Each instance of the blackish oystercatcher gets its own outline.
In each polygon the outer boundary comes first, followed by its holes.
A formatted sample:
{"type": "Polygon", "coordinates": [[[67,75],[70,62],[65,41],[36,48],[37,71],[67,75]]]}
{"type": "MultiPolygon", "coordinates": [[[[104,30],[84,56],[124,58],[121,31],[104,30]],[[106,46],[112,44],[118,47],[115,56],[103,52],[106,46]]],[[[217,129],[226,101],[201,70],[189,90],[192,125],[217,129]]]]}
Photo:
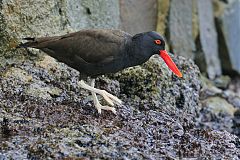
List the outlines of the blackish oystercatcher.
{"type": "Polygon", "coordinates": [[[101,109],[105,110],[109,110],[116,114],[115,108],[111,107],[115,104],[122,104],[121,100],[104,90],[94,88],[95,83],[95,79],[97,76],[109,73],[114,73],[129,67],[139,65],[147,61],[152,55],[159,54],[168,66],[178,77],[182,77],[182,75],[170,57],[165,49],[165,41],[159,34],[153,31],[140,33],[133,36],[121,30],[99,29],[91,29],[87,30],[81,30],[77,32],[59,36],[35,38],[23,38],[29,42],[20,44],[19,47],[27,48],[27,47],[39,49],[58,60],[79,71],[81,75],[84,75],[93,78],[90,86],[88,85],[81,79],[78,84],[82,88],[89,90],[92,94],[95,106],[99,114],[101,113],[101,109]],[[110,106],[104,106],[99,103],[96,93],[102,95],[104,99],[108,102],[110,106]]]}

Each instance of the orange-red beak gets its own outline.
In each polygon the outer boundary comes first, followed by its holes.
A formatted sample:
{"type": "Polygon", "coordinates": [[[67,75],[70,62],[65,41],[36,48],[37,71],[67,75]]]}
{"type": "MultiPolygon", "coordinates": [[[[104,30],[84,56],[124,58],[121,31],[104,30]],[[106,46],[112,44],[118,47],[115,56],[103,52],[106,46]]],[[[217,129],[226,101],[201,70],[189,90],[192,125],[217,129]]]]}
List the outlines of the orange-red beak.
{"type": "Polygon", "coordinates": [[[163,60],[164,60],[167,65],[178,77],[182,77],[182,74],[177,67],[171,58],[168,54],[166,50],[160,50],[160,55],[163,60]]]}

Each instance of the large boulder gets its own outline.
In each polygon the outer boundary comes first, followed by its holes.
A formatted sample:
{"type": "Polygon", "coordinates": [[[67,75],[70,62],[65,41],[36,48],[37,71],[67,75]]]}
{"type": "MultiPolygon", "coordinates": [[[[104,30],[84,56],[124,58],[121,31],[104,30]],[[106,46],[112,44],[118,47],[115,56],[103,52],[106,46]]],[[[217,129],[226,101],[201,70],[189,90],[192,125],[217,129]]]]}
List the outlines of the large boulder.
{"type": "Polygon", "coordinates": [[[239,36],[237,36],[240,29],[240,21],[239,17],[240,11],[240,1],[236,0],[232,0],[228,6],[225,9],[222,15],[218,18],[219,32],[220,36],[221,36],[219,41],[220,47],[220,54],[224,71],[229,74],[230,73],[234,71],[234,72],[239,74],[240,72],[240,62],[239,64],[240,56],[239,52],[240,48],[240,40],[239,36]]]}
{"type": "Polygon", "coordinates": [[[207,73],[210,79],[213,79],[221,75],[221,67],[220,60],[218,54],[218,40],[217,33],[214,20],[213,8],[212,1],[206,0],[198,0],[197,6],[198,6],[199,27],[200,33],[199,31],[200,36],[198,44],[198,51],[196,54],[196,59],[197,63],[201,70],[202,71],[207,73]]]}
{"type": "Polygon", "coordinates": [[[121,25],[121,29],[129,33],[134,35],[135,34],[143,32],[156,30],[157,10],[157,5],[156,0],[147,0],[149,1],[143,0],[119,0],[120,2],[120,9],[121,25]]]}
{"type": "Polygon", "coordinates": [[[169,24],[168,22],[170,41],[170,47],[175,54],[183,56],[187,58],[193,58],[193,51],[195,51],[195,44],[193,39],[192,28],[192,13],[193,1],[185,0],[171,0],[170,6],[169,17],[169,24]]]}
{"type": "MultiPolygon", "coordinates": [[[[158,7],[157,12],[158,10],[157,19],[156,31],[165,37],[167,37],[168,33],[167,31],[168,23],[168,15],[170,7],[170,0],[159,0],[157,1],[158,7]]],[[[169,50],[169,46],[168,43],[166,44],[165,45],[166,50],[169,50]]],[[[166,39],[165,39],[166,41],[168,40],[166,39]]]]}
{"type": "Polygon", "coordinates": [[[167,23],[168,22],[167,19],[170,6],[170,0],[157,0],[158,7],[157,12],[158,10],[157,18],[157,22],[156,31],[162,34],[163,36],[166,33],[167,23]]]}
{"type": "Polygon", "coordinates": [[[238,138],[226,132],[220,132],[208,130],[202,130],[195,128],[194,122],[198,112],[200,84],[198,68],[192,62],[180,57],[172,57],[183,72],[184,78],[180,79],[173,75],[161,59],[156,55],[143,65],[130,68],[118,73],[103,77],[97,78],[97,87],[108,90],[121,98],[124,103],[122,106],[116,106],[117,110],[116,115],[106,111],[99,115],[94,107],[90,98],[89,92],[82,89],[78,86],[79,73],[63,64],[54,62],[52,58],[46,57],[37,62],[32,61],[28,61],[22,64],[8,65],[1,69],[0,102],[1,132],[2,144],[0,156],[4,159],[42,159],[53,158],[55,159],[85,157],[91,158],[116,159],[126,158],[131,159],[141,159],[150,158],[154,159],[167,158],[187,158],[191,157],[214,158],[224,158],[228,159],[236,158],[240,151],[235,147],[239,142],[238,138]],[[222,149],[226,149],[223,154],[222,149]]]}

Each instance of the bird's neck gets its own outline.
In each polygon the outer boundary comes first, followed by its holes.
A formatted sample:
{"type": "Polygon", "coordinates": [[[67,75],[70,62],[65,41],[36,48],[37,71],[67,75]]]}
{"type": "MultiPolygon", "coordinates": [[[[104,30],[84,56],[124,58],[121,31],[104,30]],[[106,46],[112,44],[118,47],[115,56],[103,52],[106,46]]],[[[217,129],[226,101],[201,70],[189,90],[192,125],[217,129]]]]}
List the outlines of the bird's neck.
{"type": "Polygon", "coordinates": [[[144,48],[141,47],[143,47],[140,40],[136,40],[131,42],[131,45],[129,45],[128,53],[126,54],[127,58],[125,59],[128,59],[129,63],[128,62],[129,66],[128,67],[134,66],[142,64],[148,60],[151,56],[151,53],[147,52],[144,48]]]}

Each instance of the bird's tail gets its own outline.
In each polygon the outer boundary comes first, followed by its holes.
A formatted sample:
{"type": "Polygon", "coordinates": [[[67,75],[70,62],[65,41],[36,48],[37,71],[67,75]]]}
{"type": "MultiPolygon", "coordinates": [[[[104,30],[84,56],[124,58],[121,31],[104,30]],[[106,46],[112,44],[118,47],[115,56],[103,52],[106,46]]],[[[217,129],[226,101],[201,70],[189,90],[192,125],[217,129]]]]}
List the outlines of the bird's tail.
{"type": "Polygon", "coordinates": [[[22,38],[22,40],[26,40],[28,42],[22,43],[21,43],[15,48],[26,48],[30,47],[35,48],[38,43],[39,42],[35,39],[37,38],[27,37],[26,38],[22,38]]]}

